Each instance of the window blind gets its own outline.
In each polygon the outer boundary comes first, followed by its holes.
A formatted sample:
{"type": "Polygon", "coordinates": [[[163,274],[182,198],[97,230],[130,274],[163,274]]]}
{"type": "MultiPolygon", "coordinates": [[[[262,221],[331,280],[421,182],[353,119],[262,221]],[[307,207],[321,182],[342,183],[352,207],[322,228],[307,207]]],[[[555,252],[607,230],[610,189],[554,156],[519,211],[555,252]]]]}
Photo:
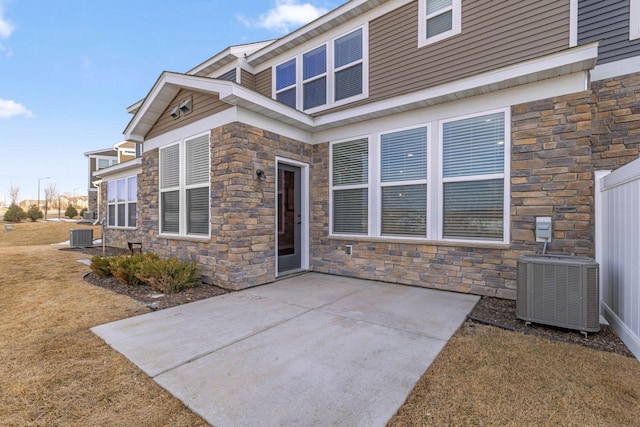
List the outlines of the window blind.
{"type": "Polygon", "coordinates": [[[326,104],[326,77],[322,77],[317,79],[310,82],[304,84],[303,93],[304,97],[303,108],[306,110],[318,106],[326,104]]]}
{"type": "Polygon", "coordinates": [[[209,187],[200,187],[202,188],[187,189],[187,210],[188,214],[187,223],[187,234],[201,234],[208,235],[209,231],[209,187]]]}
{"type": "Polygon", "coordinates": [[[504,113],[496,113],[494,114],[445,123],[443,127],[443,177],[452,177],[504,173],[504,144],[505,140],[504,113]]]}
{"type": "Polygon", "coordinates": [[[427,128],[418,128],[409,130],[382,135],[381,140],[381,178],[382,182],[422,180],[427,178],[427,128]]]}
{"type": "Polygon", "coordinates": [[[334,64],[335,68],[339,68],[350,63],[360,60],[363,56],[362,41],[362,28],[335,40],[334,48],[334,64]]]}
{"type": "Polygon", "coordinates": [[[186,141],[186,185],[189,185],[209,182],[210,176],[209,145],[209,136],[205,135],[188,141],[186,141]]]}
{"type": "Polygon", "coordinates": [[[135,227],[137,226],[136,221],[137,217],[136,210],[137,205],[136,202],[132,202],[134,203],[128,203],[128,221],[127,225],[130,227],[135,227]]]}
{"type": "Polygon", "coordinates": [[[346,142],[333,145],[333,172],[332,177],[334,186],[368,184],[368,139],[360,139],[354,141],[346,142]]]}
{"type": "Polygon", "coordinates": [[[168,147],[161,150],[161,170],[160,183],[161,189],[171,188],[179,186],[179,145],[176,144],[168,147]]]}
{"type": "Polygon", "coordinates": [[[357,189],[333,190],[333,233],[360,234],[368,234],[368,189],[367,188],[357,189]]]}
{"type": "Polygon", "coordinates": [[[317,76],[326,72],[326,45],[323,45],[303,55],[303,79],[306,80],[313,77],[317,76]]]}
{"type": "Polygon", "coordinates": [[[427,190],[426,185],[423,184],[419,185],[382,187],[382,234],[389,235],[417,236],[426,237],[426,216],[427,200],[426,202],[427,190]]]}
{"type": "Polygon", "coordinates": [[[427,33],[426,38],[432,37],[450,30],[453,28],[453,19],[452,21],[453,14],[451,10],[446,12],[435,16],[431,18],[427,19],[427,27],[426,25],[427,33]]]}
{"type": "Polygon", "coordinates": [[[442,9],[453,6],[452,5],[452,0],[426,0],[427,6],[427,15],[433,14],[434,13],[442,9]]]}
{"type": "Polygon", "coordinates": [[[295,86],[294,88],[278,93],[276,96],[277,101],[278,101],[293,108],[296,108],[296,91],[295,86]]]}
{"type": "Polygon", "coordinates": [[[504,179],[461,182],[450,182],[444,184],[444,237],[479,239],[503,239],[504,211],[504,179]]]}
{"type": "Polygon", "coordinates": [[[362,64],[361,63],[339,71],[335,73],[335,100],[337,101],[357,95],[361,94],[363,92],[362,69],[362,64]]]}
{"type": "Polygon", "coordinates": [[[162,209],[161,216],[161,229],[163,233],[172,233],[179,234],[179,216],[180,212],[179,207],[179,191],[161,192],[162,209]]]}
{"type": "Polygon", "coordinates": [[[276,67],[276,90],[280,90],[296,83],[296,62],[295,58],[294,58],[282,64],[281,64],[276,67]]]}

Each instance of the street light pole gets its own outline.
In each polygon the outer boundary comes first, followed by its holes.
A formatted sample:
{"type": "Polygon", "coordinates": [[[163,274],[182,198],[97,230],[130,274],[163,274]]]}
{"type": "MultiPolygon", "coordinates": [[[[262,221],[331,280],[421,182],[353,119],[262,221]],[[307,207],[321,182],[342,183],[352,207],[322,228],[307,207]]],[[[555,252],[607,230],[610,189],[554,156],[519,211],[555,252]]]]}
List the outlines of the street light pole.
{"type": "Polygon", "coordinates": [[[80,189],[78,188],[74,188],[73,191],[73,199],[74,207],[78,208],[77,203],[76,194],[76,190],[80,189]]]}
{"type": "MultiPolygon", "coordinates": [[[[41,177],[43,178],[38,178],[38,190],[37,201],[37,205],[38,211],[40,208],[40,184],[41,180],[48,179],[50,179],[50,177],[41,177]]],[[[45,219],[46,221],[46,218],[45,219]]]]}

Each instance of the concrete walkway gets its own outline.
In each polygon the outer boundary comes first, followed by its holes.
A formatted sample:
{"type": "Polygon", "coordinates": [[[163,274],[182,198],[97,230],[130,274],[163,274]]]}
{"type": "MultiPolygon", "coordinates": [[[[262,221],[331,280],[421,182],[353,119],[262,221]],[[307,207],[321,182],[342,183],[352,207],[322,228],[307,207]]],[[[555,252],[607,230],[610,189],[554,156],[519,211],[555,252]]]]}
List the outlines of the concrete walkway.
{"type": "Polygon", "coordinates": [[[479,299],[475,296],[311,273],[259,287],[98,326],[91,329],[107,343],[123,354],[192,410],[214,426],[321,426],[326,425],[383,426],[403,403],[415,384],[479,299]]]}

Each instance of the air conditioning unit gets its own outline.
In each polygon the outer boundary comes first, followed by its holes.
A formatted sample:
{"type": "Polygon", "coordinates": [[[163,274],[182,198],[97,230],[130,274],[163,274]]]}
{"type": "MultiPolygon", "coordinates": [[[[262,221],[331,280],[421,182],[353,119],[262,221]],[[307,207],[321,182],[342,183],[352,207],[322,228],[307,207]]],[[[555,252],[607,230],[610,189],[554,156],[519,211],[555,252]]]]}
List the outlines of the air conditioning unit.
{"type": "Polygon", "coordinates": [[[70,247],[91,247],[93,243],[93,229],[89,228],[85,228],[81,229],[70,229],[70,247]]]}
{"type": "Polygon", "coordinates": [[[517,260],[517,290],[516,313],[518,318],[530,322],[578,330],[584,333],[599,331],[599,267],[597,262],[591,258],[562,255],[545,255],[534,254],[519,256],[517,260]]]}
{"type": "Polygon", "coordinates": [[[86,211],[84,212],[83,213],[83,220],[88,221],[92,221],[95,219],[93,211],[86,211]]]}

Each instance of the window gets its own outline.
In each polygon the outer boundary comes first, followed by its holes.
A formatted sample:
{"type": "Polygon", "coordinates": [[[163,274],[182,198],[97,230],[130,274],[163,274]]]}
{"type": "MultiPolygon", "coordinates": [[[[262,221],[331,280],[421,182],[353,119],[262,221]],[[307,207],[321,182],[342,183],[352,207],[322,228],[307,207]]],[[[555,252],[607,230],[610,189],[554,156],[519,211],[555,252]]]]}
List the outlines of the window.
{"type": "Polygon", "coordinates": [[[419,46],[423,46],[429,44],[448,38],[461,32],[461,0],[420,0],[419,5],[419,46]]]}
{"type": "Polygon", "coordinates": [[[104,169],[109,167],[118,163],[117,159],[106,159],[102,158],[104,159],[97,159],[97,170],[104,169]]]}
{"type": "Polygon", "coordinates": [[[296,108],[296,59],[294,58],[276,67],[276,99],[280,102],[293,108],[296,108]]]}
{"type": "Polygon", "coordinates": [[[108,181],[107,186],[107,202],[108,206],[107,213],[108,226],[113,227],[136,227],[137,221],[136,222],[137,215],[136,211],[137,203],[137,176],[108,181]]]}
{"type": "Polygon", "coordinates": [[[338,234],[368,234],[368,192],[369,166],[368,139],[360,139],[352,141],[332,144],[332,232],[338,234]]]}
{"type": "Polygon", "coordinates": [[[443,238],[496,240],[503,240],[504,234],[505,190],[505,114],[503,112],[442,123],[442,140],[443,162],[442,166],[443,216],[443,238]]]}
{"type": "Polygon", "coordinates": [[[634,40],[640,38],[640,0],[630,0],[630,11],[629,34],[629,40],[634,40]]]}
{"type": "Polygon", "coordinates": [[[161,205],[160,232],[168,234],[205,236],[209,236],[209,209],[210,191],[209,187],[210,179],[209,134],[177,143],[161,149],[160,154],[160,201],[161,205]]]}
{"type": "Polygon", "coordinates": [[[317,109],[324,106],[328,107],[355,100],[366,95],[366,54],[367,28],[363,27],[327,43],[323,44],[286,61],[276,66],[274,74],[274,89],[273,97],[280,102],[295,108],[306,111],[317,109]],[[301,67],[296,66],[301,63],[301,67]]]}
{"type": "Polygon", "coordinates": [[[383,134],[381,138],[381,231],[381,235],[415,236],[426,237],[427,202],[427,129],[423,127],[393,133],[383,134]]]}

